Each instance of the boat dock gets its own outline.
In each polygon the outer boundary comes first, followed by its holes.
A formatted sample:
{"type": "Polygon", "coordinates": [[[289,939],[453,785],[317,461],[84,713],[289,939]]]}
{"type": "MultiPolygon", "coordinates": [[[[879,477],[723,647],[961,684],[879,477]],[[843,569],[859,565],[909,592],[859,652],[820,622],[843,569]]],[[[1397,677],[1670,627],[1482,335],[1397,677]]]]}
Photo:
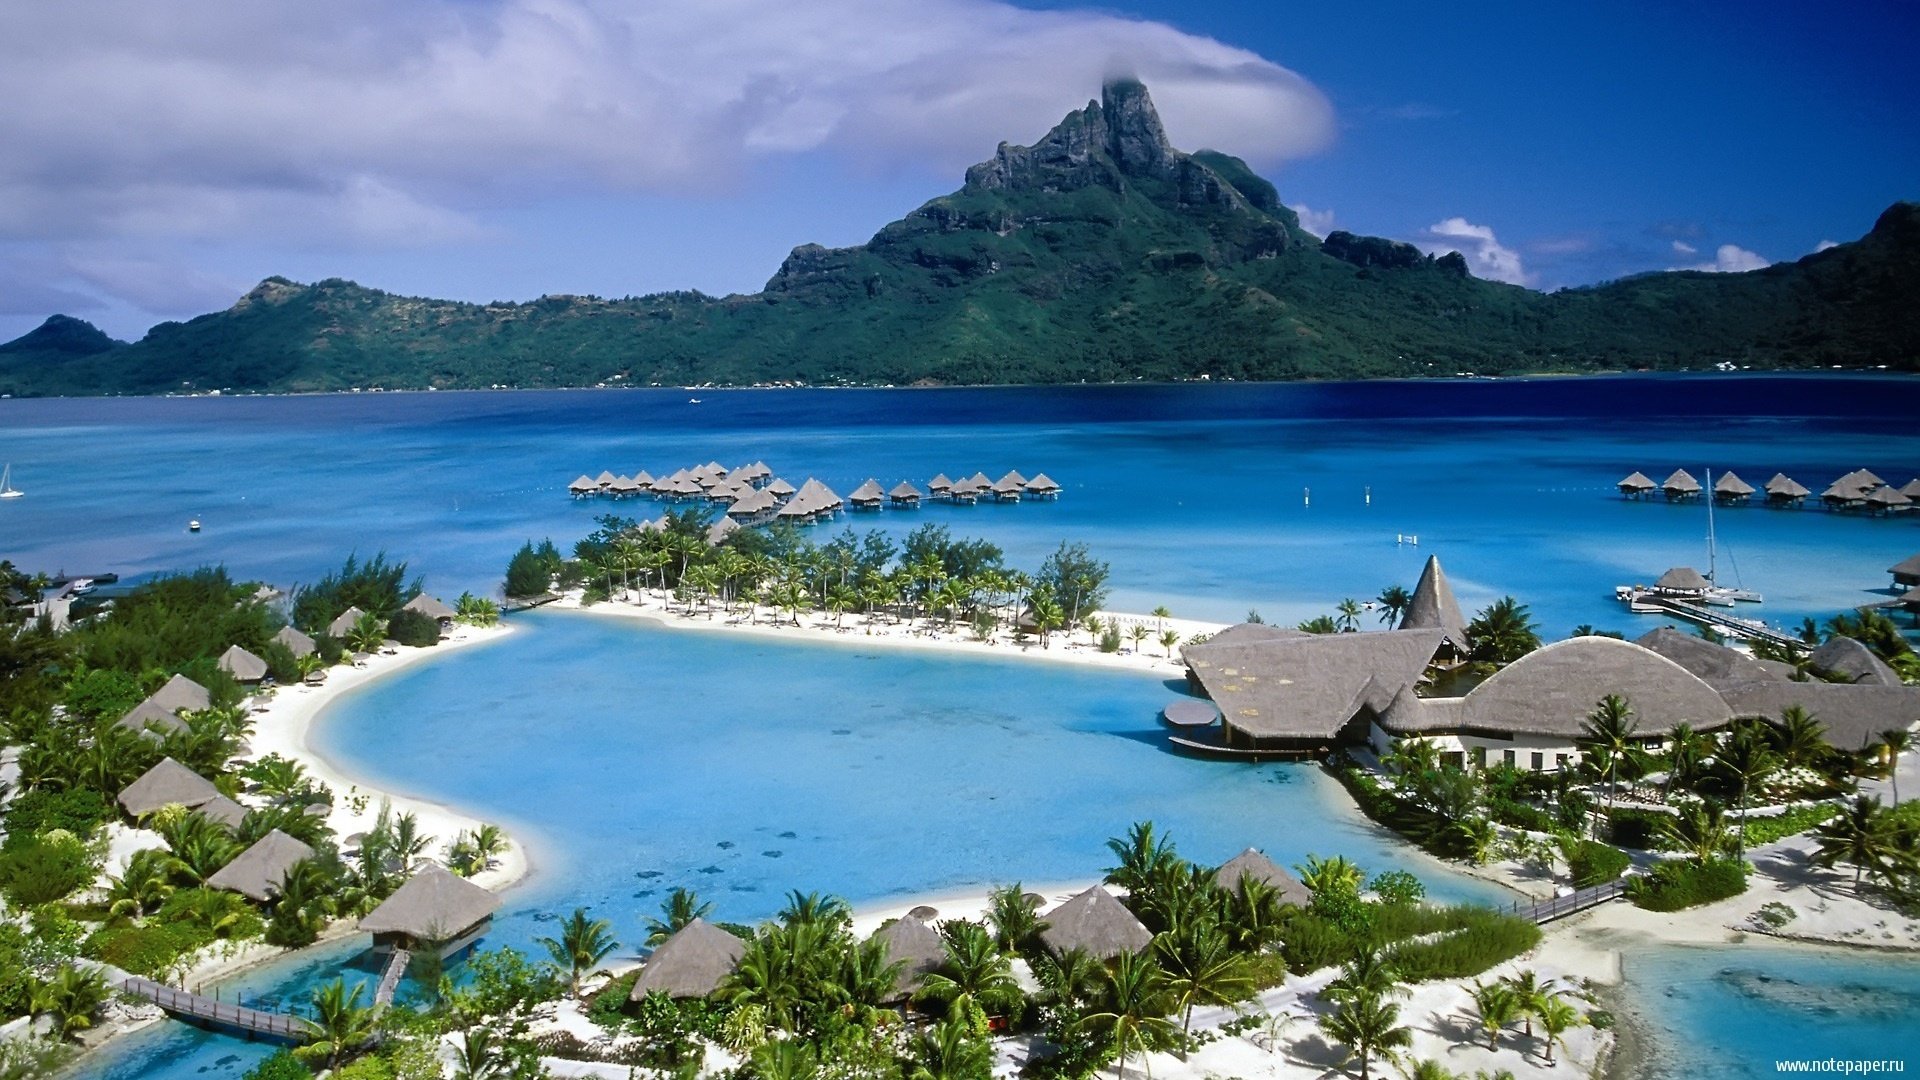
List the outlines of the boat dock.
{"type": "Polygon", "coordinates": [[[1808,645],[1796,637],[1768,626],[1759,620],[1747,619],[1719,612],[1679,597],[1663,595],[1653,590],[1637,590],[1620,594],[1629,604],[1630,611],[1646,614],[1666,614],[1707,626],[1740,638],[1764,640],[1776,645],[1804,650],[1808,645]]]}

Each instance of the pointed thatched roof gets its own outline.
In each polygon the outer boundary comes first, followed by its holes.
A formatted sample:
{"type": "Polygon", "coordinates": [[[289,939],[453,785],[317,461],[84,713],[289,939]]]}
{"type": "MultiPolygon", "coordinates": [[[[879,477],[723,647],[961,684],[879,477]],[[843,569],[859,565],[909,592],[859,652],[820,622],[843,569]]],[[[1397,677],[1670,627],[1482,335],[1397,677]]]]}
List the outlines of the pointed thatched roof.
{"type": "Polygon", "coordinates": [[[796,490],[793,485],[781,478],[775,476],[763,489],[778,497],[787,497],[795,494],[796,490]]]}
{"type": "Polygon", "coordinates": [[[1920,500],[1920,477],[1916,477],[1900,488],[1900,492],[1912,499],[1920,500]]]}
{"type": "Polygon", "coordinates": [[[771,489],[759,489],[745,495],[728,508],[727,515],[738,517],[752,517],[774,509],[778,501],[771,489]]]}
{"type": "Polygon", "coordinates": [[[947,960],[944,941],[938,932],[920,918],[911,913],[882,927],[872,935],[874,939],[885,943],[887,962],[905,961],[896,978],[895,993],[899,998],[906,998],[916,990],[924,977],[939,970],[947,960]]]}
{"type": "Polygon", "coordinates": [[[1741,479],[1730,470],[1721,475],[1714,483],[1714,491],[1716,495],[1724,497],[1746,497],[1752,495],[1755,490],[1752,486],[1741,479]]]}
{"type": "Polygon", "coordinates": [[[211,700],[209,690],[183,675],[175,674],[159,689],[132,709],[117,722],[117,726],[141,732],[151,725],[167,731],[176,732],[186,730],[186,724],[177,716],[181,711],[196,712],[210,708],[211,700]]]}
{"type": "Polygon", "coordinates": [[[1033,478],[1027,481],[1025,485],[1027,490],[1037,493],[1054,492],[1060,490],[1060,485],[1043,473],[1039,473],[1033,478]]]}
{"type": "Polygon", "coordinates": [[[643,488],[650,489],[656,481],[655,477],[644,469],[639,471],[634,475],[633,480],[636,486],[643,488]]]}
{"type": "Polygon", "coordinates": [[[491,915],[500,905],[499,898],[484,888],[456,876],[436,864],[428,864],[405,882],[385,901],[360,920],[359,929],[373,933],[399,933],[420,941],[441,941],[448,940],[491,915]]]}
{"type": "Polygon", "coordinates": [[[1016,481],[1012,473],[991,484],[991,489],[996,495],[1012,494],[1016,495],[1024,491],[1024,481],[1016,481]]]}
{"type": "Polygon", "coordinates": [[[1849,637],[1835,636],[1817,649],[1809,656],[1809,666],[1820,673],[1856,684],[1887,686],[1899,686],[1903,683],[1890,666],[1861,642],[1849,637]]]}
{"type": "Polygon", "coordinates": [[[403,610],[412,611],[437,620],[451,620],[457,617],[457,611],[442,601],[423,592],[413,597],[403,606],[403,610]]]}
{"type": "Polygon", "coordinates": [[[1655,589],[1674,591],[1701,591],[1709,587],[1709,581],[1692,567],[1676,567],[1668,569],[1655,583],[1655,589]]]}
{"type": "Polygon", "coordinates": [[[595,480],[596,486],[604,488],[610,486],[617,477],[608,470],[604,470],[595,480]]]}
{"type": "Polygon", "coordinates": [[[1010,470],[995,484],[996,488],[1001,484],[1010,484],[1023,488],[1027,485],[1028,480],[1016,470],[1010,470]]]}
{"type": "Polygon", "coordinates": [[[1465,650],[1470,646],[1465,632],[1466,621],[1437,556],[1430,556],[1424,566],[1408,607],[1399,624],[1400,629],[1436,629],[1445,631],[1458,648],[1465,650]]]}
{"type": "Polygon", "coordinates": [[[290,625],[281,628],[272,639],[288,648],[296,658],[310,655],[316,651],[316,644],[313,638],[290,625]]]}
{"type": "Polygon", "coordinates": [[[888,492],[890,498],[897,500],[917,500],[922,498],[922,492],[911,483],[903,480],[888,492]]]}
{"type": "Polygon", "coordinates": [[[629,1000],[640,1001],[650,993],[662,993],[673,998],[699,998],[711,995],[734,970],[744,952],[745,944],[740,938],[697,917],[671,936],[650,954],[632,989],[629,1000]]]}
{"type": "Polygon", "coordinates": [[[971,487],[975,490],[986,490],[991,488],[992,482],[984,472],[976,472],[974,475],[961,482],[971,487]]]}
{"type": "Polygon", "coordinates": [[[710,545],[719,545],[742,527],[738,522],[731,517],[723,515],[715,520],[706,531],[705,536],[706,542],[710,545]]]}
{"type": "Polygon", "coordinates": [[[567,486],[570,492],[579,493],[596,490],[598,486],[594,480],[583,474],[567,486]]]}
{"type": "Polygon", "coordinates": [[[866,502],[877,503],[885,499],[885,493],[878,483],[876,479],[869,478],[852,492],[848,498],[855,503],[861,503],[866,502]]]}
{"type": "Polygon", "coordinates": [[[1215,882],[1220,888],[1238,893],[1243,878],[1250,877],[1263,882],[1276,889],[1282,902],[1305,906],[1311,902],[1311,892],[1296,878],[1257,849],[1250,847],[1218,868],[1215,874],[1215,882]]]}
{"type": "Polygon", "coordinates": [[[1057,956],[1078,948],[1094,959],[1105,960],[1127,953],[1138,953],[1151,943],[1152,935],[1136,916],[1101,886],[1096,885],[1055,908],[1045,916],[1047,925],[1040,934],[1043,944],[1057,956]]]}
{"type": "Polygon", "coordinates": [[[219,795],[214,798],[191,808],[192,812],[224,825],[231,829],[239,829],[248,812],[246,808],[223,795],[219,795]]]}
{"type": "Polygon", "coordinates": [[[1623,491],[1632,492],[1643,492],[1653,490],[1657,485],[1648,477],[1639,471],[1635,471],[1617,483],[1617,487],[1623,491]]]}
{"type": "Polygon", "coordinates": [[[228,672],[237,682],[246,683],[259,682],[267,676],[267,663],[258,656],[236,644],[229,647],[217,660],[217,665],[220,669],[228,672]]]}
{"type": "Polygon", "coordinates": [[[237,892],[259,902],[265,902],[278,895],[281,883],[287,873],[295,864],[315,856],[315,850],[305,843],[275,828],[206,880],[206,887],[237,892]]]}
{"type": "Polygon", "coordinates": [[[1804,498],[1811,493],[1809,489],[1782,473],[1777,473],[1765,484],[1765,490],[1770,497],[1780,499],[1793,499],[1804,498]]]}
{"type": "Polygon", "coordinates": [[[1676,469],[1661,485],[1664,490],[1671,493],[1697,493],[1702,490],[1698,481],[1689,473],[1683,469],[1676,469]]]}
{"type": "Polygon", "coordinates": [[[952,488],[954,482],[944,473],[939,473],[928,484],[929,490],[935,493],[946,491],[952,488]]]}
{"type": "Polygon", "coordinates": [[[166,757],[148,770],[119,793],[116,800],[131,815],[138,818],[168,805],[179,805],[192,810],[222,796],[211,782],[170,757],[166,757]]]}
{"type": "Polygon", "coordinates": [[[344,639],[348,633],[365,613],[356,606],[350,606],[328,624],[327,635],[337,639],[344,639]]]}
{"type": "Polygon", "coordinates": [[[1890,509],[1912,505],[1913,500],[1909,498],[1898,490],[1888,485],[1881,485],[1868,493],[1865,501],[1870,505],[1890,509]]]}
{"type": "Polygon", "coordinates": [[[1901,576],[1920,576],[1920,552],[1889,568],[1889,573],[1901,576]]]}

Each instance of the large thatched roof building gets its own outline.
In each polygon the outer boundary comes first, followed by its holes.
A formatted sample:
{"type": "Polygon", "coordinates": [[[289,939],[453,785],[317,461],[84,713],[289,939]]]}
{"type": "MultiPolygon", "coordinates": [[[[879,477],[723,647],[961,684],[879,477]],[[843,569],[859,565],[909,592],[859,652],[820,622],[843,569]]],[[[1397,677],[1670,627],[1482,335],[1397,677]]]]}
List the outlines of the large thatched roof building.
{"type": "Polygon", "coordinates": [[[402,948],[415,952],[434,950],[443,958],[467,947],[484,934],[501,902],[493,893],[432,863],[414,874],[380,905],[360,920],[360,929],[372,933],[375,951],[402,948]]]}
{"type": "Polygon", "coordinates": [[[1043,944],[1057,956],[1077,949],[1098,960],[1107,960],[1125,953],[1139,953],[1151,944],[1152,934],[1132,913],[1103,887],[1096,885],[1053,909],[1045,917],[1047,925],[1040,934],[1043,944]]]}
{"type": "Polygon", "coordinates": [[[1408,607],[1398,625],[1399,629],[1433,629],[1445,632],[1444,651],[1450,651],[1453,659],[1464,659],[1472,648],[1465,629],[1467,624],[1457,600],[1437,556],[1430,556],[1424,566],[1408,607]]]}
{"type": "Polygon", "coordinates": [[[1367,721],[1386,707],[1400,688],[1419,682],[1449,637],[1442,629],[1407,629],[1379,632],[1318,635],[1266,628],[1234,628],[1184,650],[1190,685],[1216,703],[1222,712],[1222,740],[1226,747],[1305,756],[1319,755],[1340,744],[1363,742],[1367,721]]]}
{"type": "Polygon", "coordinates": [[[745,942],[734,935],[697,917],[667,939],[649,956],[632,988],[630,1000],[639,1001],[651,993],[662,993],[673,998],[701,998],[713,994],[737,966],[744,952],[745,942]]]}

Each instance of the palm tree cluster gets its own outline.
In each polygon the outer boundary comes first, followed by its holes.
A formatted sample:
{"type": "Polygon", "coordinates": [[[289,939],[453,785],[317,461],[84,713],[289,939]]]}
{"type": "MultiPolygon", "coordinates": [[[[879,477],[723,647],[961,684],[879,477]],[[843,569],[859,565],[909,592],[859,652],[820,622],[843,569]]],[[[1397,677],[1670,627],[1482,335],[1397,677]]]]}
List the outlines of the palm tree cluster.
{"type": "Polygon", "coordinates": [[[1816,861],[1825,868],[1843,864],[1853,867],[1853,887],[1857,893],[1866,878],[1910,897],[1920,889],[1920,828],[1911,816],[1882,805],[1877,797],[1857,796],[1846,805],[1841,814],[1813,830],[1817,845],[1816,861]]]}
{"type": "Polygon", "coordinates": [[[848,614],[952,629],[962,623],[983,634],[1001,625],[1037,633],[1044,643],[1055,631],[1080,628],[1105,600],[1109,567],[1091,556],[1084,545],[1063,543],[1031,574],[1006,565],[1002,549],[981,539],[955,539],[944,525],[924,524],[899,544],[877,529],[860,536],[850,528],[818,544],[802,528],[783,524],[735,531],[717,545],[707,541],[709,511],[673,511],[646,527],[611,514],[597,518],[599,528],[575,546],[574,560],[555,571],[562,583],[572,576],[587,583],[589,599],[655,589],[693,613],[757,615],[761,608],[797,624],[803,612],[830,612],[839,627],[848,614]]]}
{"type": "Polygon", "coordinates": [[[1466,988],[1472,1003],[1476,1024],[1487,1037],[1487,1050],[1498,1050],[1500,1037],[1515,1023],[1524,1023],[1524,1037],[1534,1039],[1536,1020],[1540,1026],[1540,1047],[1547,1065],[1553,1065],[1555,1046],[1564,1047],[1567,1033],[1586,1022],[1586,1017],[1567,995],[1556,991],[1550,979],[1542,981],[1534,971],[1525,970],[1489,983],[1477,981],[1466,988]]]}

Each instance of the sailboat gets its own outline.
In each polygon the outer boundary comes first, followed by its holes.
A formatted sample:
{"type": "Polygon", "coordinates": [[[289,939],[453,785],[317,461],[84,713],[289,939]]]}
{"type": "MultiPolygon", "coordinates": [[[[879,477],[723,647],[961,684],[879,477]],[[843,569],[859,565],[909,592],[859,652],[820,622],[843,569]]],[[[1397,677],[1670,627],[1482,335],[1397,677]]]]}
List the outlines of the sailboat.
{"type": "Polygon", "coordinates": [[[1706,495],[1708,522],[1707,540],[1709,569],[1706,575],[1708,587],[1702,599],[1707,604],[1726,607],[1732,607],[1736,601],[1762,603],[1762,596],[1756,592],[1739,588],[1724,588],[1717,584],[1717,546],[1714,522],[1714,497],[1711,473],[1709,468],[1705,473],[1706,478],[1704,488],[1706,495]]]}
{"type": "Polygon", "coordinates": [[[0,469],[0,499],[11,499],[23,497],[24,493],[11,485],[10,479],[11,467],[10,463],[0,469]]]}

